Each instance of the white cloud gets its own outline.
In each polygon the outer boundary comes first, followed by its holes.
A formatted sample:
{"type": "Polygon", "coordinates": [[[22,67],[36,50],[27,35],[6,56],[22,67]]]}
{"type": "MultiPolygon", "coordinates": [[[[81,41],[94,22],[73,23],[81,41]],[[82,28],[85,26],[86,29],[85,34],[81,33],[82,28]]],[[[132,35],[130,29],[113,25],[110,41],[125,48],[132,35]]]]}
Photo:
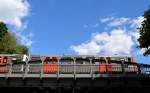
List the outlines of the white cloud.
{"type": "Polygon", "coordinates": [[[31,38],[28,37],[32,34],[27,35],[23,35],[22,33],[22,29],[23,30],[27,28],[27,24],[28,24],[26,20],[24,23],[23,19],[24,17],[29,16],[30,6],[30,5],[27,0],[0,0],[0,21],[2,21],[9,25],[13,27],[13,29],[11,29],[16,31],[13,31],[17,34],[16,35],[19,39],[20,43],[25,45],[29,46],[33,43],[32,42],[31,38]]]}
{"type": "Polygon", "coordinates": [[[93,34],[91,40],[88,42],[80,44],[82,45],[73,46],[71,47],[76,53],[81,54],[94,54],[94,55],[99,53],[106,54],[130,54],[131,49],[134,44],[134,42],[132,40],[131,36],[130,36],[122,29],[115,29],[110,32],[112,33],[107,33],[105,32],[101,33],[97,33],[93,34]]]}
{"type": "Polygon", "coordinates": [[[146,48],[143,48],[141,49],[136,53],[142,55],[146,50],[146,48]]]}
{"type": "Polygon", "coordinates": [[[140,16],[130,21],[131,25],[130,27],[133,28],[137,28],[141,27],[141,23],[144,21],[144,17],[140,16]]]}
{"type": "Polygon", "coordinates": [[[138,17],[133,19],[124,17],[119,18],[109,17],[108,19],[108,17],[101,20],[102,23],[106,23],[106,27],[109,28],[110,31],[108,32],[100,32],[92,33],[91,39],[90,39],[87,41],[82,43],[82,44],[77,45],[73,45],[72,44],[71,49],[78,54],[95,54],[93,55],[100,54],[131,54],[131,53],[133,49],[137,44],[137,39],[139,36],[139,34],[136,28],[140,26],[142,21],[143,21],[143,17],[138,17]]]}
{"type": "Polygon", "coordinates": [[[129,19],[130,18],[126,18],[122,17],[123,18],[119,18],[112,20],[113,21],[109,23],[108,26],[113,26],[111,27],[116,26],[120,26],[125,24],[129,19]]]}
{"type": "Polygon", "coordinates": [[[107,17],[99,20],[101,21],[100,22],[104,23],[114,19],[114,17],[107,17]]]}
{"type": "Polygon", "coordinates": [[[28,15],[29,15],[29,8],[30,6],[28,2],[26,1],[28,0],[0,0],[0,21],[2,21],[6,23],[14,26],[18,29],[22,27],[23,25],[22,18],[28,15]]]}
{"type": "Polygon", "coordinates": [[[130,29],[131,27],[132,31],[130,31],[131,36],[132,34],[133,39],[136,43],[138,46],[139,42],[138,44],[137,40],[139,37],[140,36],[139,31],[140,30],[136,29],[141,27],[141,23],[144,21],[144,17],[140,16],[132,20],[130,20],[129,24],[130,22],[130,29]]]}
{"type": "Polygon", "coordinates": [[[81,55],[86,55],[87,54],[94,55],[98,53],[100,53],[98,52],[102,49],[101,48],[96,42],[91,41],[89,42],[80,44],[82,45],[75,46],[71,46],[72,49],[77,53],[81,55]]]}
{"type": "Polygon", "coordinates": [[[22,45],[23,44],[27,46],[31,46],[33,42],[32,40],[33,34],[34,33],[29,33],[28,35],[24,35],[17,33],[16,35],[20,38],[19,41],[22,45]]]}
{"type": "MultiPolygon", "coordinates": [[[[33,44],[33,38],[32,40],[33,36],[30,37],[30,34],[24,35],[21,34],[17,36],[21,38],[19,39],[20,43],[29,47],[33,44]]],[[[33,34],[32,32],[31,34],[33,34]]]]}
{"type": "Polygon", "coordinates": [[[127,23],[130,19],[131,18],[122,17],[118,18],[112,17],[107,17],[99,20],[103,23],[109,23],[107,25],[111,27],[114,27],[123,25],[127,23]]]}

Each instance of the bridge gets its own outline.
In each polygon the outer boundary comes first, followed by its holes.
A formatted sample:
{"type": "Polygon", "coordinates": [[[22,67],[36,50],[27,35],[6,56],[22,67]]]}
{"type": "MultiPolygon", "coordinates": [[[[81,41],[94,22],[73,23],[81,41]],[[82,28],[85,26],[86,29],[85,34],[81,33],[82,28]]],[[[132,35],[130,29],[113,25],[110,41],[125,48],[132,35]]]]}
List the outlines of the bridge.
{"type": "MultiPolygon", "coordinates": [[[[66,64],[62,64],[58,65],[58,67],[57,72],[54,72],[44,73],[42,64],[34,64],[35,67],[40,66],[40,72],[36,73],[30,72],[29,71],[31,65],[33,66],[33,64],[28,64],[26,66],[25,72],[21,72],[15,73],[10,69],[11,70],[7,73],[1,73],[0,76],[0,86],[3,87],[13,86],[18,87],[48,87],[48,86],[53,88],[56,87],[80,87],[88,87],[92,86],[93,87],[116,86],[130,86],[132,87],[137,86],[137,87],[150,85],[149,83],[150,73],[150,65],[145,64],[129,63],[127,64],[137,64],[139,68],[136,72],[136,70],[135,67],[131,67],[129,68],[130,70],[125,69],[125,67],[117,67],[115,64],[113,67],[113,71],[106,70],[108,71],[101,73],[95,71],[95,66],[97,66],[92,64],[88,65],[84,64],[85,65],[77,65],[79,64],[74,65],[66,64]],[[116,72],[121,70],[118,69],[122,69],[121,72],[116,72]],[[87,68],[84,67],[89,67],[87,68]],[[83,68],[81,69],[78,68],[83,68]]],[[[12,65],[7,65],[9,69],[10,68],[12,68],[12,65]]]]}
{"type": "MultiPolygon", "coordinates": [[[[63,93],[67,92],[72,93],[120,93],[118,92],[124,93],[128,93],[137,91],[139,91],[135,93],[142,93],[149,92],[150,90],[150,75],[149,73],[145,74],[141,73],[136,73],[132,74],[126,73],[113,73],[107,72],[103,74],[98,73],[80,74],[76,73],[78,72],[74,72],[71,74],[62,74],[59,70],[59,72],[51,74],[45,74],[41,72],[41,73],[36,74],[25,72],[27,73],[20,73],[16,74],[12,73],[6,73],[0,74],[0,84],[1,88],[0,89],[6,92],[21,93],[32,93],[30,92],[37,93],[51,93],[49,92],[56,93],[63,93]],[[3,88],[6,87],[8,88],[3,88]]],[[[142,65],[148,70],[149,65],[142,65]]]]}
{"type": "MultiPolygon", "coordinates": [[[[125,93],[129,92],[133,92],[137,90],[141,93],[145,92],[150,90],[150,65],[146,64],[137,63],[133,62],[129,62],[129,60],[125,61],[105,59],[88,58],[73,57],[49,58],[44,58],[44,60],[41,56],[40,58],[35,57],[25,62],[21,61],[11,60],[9,63],[0,65],[0,87],[21,87],[20,92],[22,88],[27,89],[25,88],[32,87],[36,91],[42,93],[42,91],[54,91],[58,93],[62,91],[70,91],[74,93],[78,93],[83,92],[89,93],[94,91],[100,93],[107,93],[111,92],[112,93],[121,92],[125,93]]],[[[12,89],[11,89],[9,90],[16,91],[12,89]]]]}

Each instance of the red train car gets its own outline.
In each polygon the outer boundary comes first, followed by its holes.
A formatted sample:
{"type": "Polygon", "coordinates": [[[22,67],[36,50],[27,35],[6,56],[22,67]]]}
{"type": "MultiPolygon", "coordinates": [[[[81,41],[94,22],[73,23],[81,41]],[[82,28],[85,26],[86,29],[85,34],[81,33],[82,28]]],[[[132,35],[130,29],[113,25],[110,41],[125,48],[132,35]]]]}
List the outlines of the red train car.
{"type": "Polygon", "coordinates": [[[7,55],[0,55],[0,73],[5,73],[9,72],[9,66],[8,65],[11,60],[9,56],[7,55]]]}
{"type": "MultiPolygon", "coordinates": [[[[100,61],[98,62],[99,66],[99,72],[102,73],[106,73],[107,70],[108,72],[109,73],[121,73],[122,71],[122,67],[121,62],[125,61],[123,62],[127,61],[128,62],[134,63],[135,61],[134,57],[130,56],[95,56],[96,60],[97,59],[103,60],[103,62],[100,61]]],[[[132,71],[134,68],[135,67],[131,68],[133,66],[129,66],[129,67],[125,69],[129,69],[130,72],[132,72],[132,71]]]]}
{"type": "Polygon", "coordinates": [[[8,58],[10,57],[6,56],[0,56],[0,65],[2,65],[7,64],[9,59],[8,58]]]}
{"type": "MultiPolygon", "coordinates": [[[[102,57],[95,57],[93,61],[93,62],[97,67],[98,65],[98,72],[102,74],[105,73],[106,73],[106,60],[102,57]]],[[[96,72],[97,72],[97,71],[96,70],[96,72]]]]}
{"type": "Polygon", "coordinates": [[[50,55],[52,56],[45,56],[45,59],[43,65],[43,69],[44,73],[48,74],[49,73],[57,73],[58,69],[58,60],[59,56],[55,55],[50,55]]]}
{"type": "Polygon", "coordinates": [[[100,63],[99,66],[99,72],[101,73],[105,73],[106,71],[106,63],[100,63]]]}

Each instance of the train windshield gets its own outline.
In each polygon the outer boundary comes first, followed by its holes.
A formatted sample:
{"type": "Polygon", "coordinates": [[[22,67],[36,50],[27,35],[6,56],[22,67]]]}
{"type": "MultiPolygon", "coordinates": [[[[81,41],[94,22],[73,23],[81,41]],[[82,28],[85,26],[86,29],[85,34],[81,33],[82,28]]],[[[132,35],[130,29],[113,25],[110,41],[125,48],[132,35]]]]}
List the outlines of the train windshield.
{"type": "Polygon", "coordinates": [[[92,62],[92,64],[95,64],[106,63],[106,60],[104,59],[93,59],[92,62]]]}
{"type": "Polygon", "coordinates": [[[47,57],[44,61],[44,63],[48,63],[46,64],[51,63],[57,63],[59,61],[55,58],[51,58],[47,57]]]}
{"type": "Polygon", "coordinates": [[[76,60],[76,64],[90,64],[90,60],[88,59],[77,58],[76,60]]]}
{"type": "Polygon", "coordinates": [[[115,60],[108,60],[108,63],[117,64],[121,64],[121,61],[115,60]]]}
{"type": "Polygon", "coordinates": [[[69,58],[64,58],[60,59],[60,64],[73,64],[74,60],[73,62],[73,59],[69,58]]]}
{"type": "Polygon", "coordinates": [[[43,61],[39,58],[30,58],[32,59],[28,62],[31,63],[41,63],[43,61]]]}

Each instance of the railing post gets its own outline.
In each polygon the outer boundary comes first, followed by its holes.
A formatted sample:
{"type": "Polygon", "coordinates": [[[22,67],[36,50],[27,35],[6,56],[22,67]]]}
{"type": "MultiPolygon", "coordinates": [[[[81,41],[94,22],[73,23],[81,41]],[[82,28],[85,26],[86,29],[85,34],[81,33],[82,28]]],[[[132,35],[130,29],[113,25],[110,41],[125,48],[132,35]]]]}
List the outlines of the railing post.
{"type": "Polygon", "coordinates": [[[93,78],[93,70],[92,59],[90,57],[90,73],[92,80],[93,78]]]}
{"type": "Polygon", "coordinates": [[[43,66],[44,62],[42,59],[41,68],[40,79],[42,79],[43,73],[43,68],[44,64],[43,66]]]}
{"type": "Polygon", "coordinates": [[[106,66],[105,64],[106,68],[106,73],[109,74],[108,71],[108,61],[105,56],[106,66]]]}
{"type": "Polygon", "coordinates": [[[73,61],[74,73],[74,78],[76,81],[76,58],[73,58],[74,62],[73,61]]]}
{"type": "Polygon", "coordinates": [[[44,67],[44,64],[45,56],[40,56],[41,62],[42,60],[41,67],[40,78],[41,80],[43,75],[44,69],[43,71],[44,67]]]}
{"type": "Polygon", "coordinates": [[[7,77],[10,77],[12,73],[12,62],[11,62],[7,65],[8,69],[9,73],[8,73],[7,77]]]}
{"type": "Polygon", "coordinates": [[[124,61],[121,61],[122,73],[124,76],[125,72],[125,68],[124,61]]]}
{"type": "Polygon", "coordinates": [[[28,72],[29,66],[28,65],[28,61],[26,61],[25,67],[26,65],[25,70],[25,71],[23,79],[25,78],[28,72]]]}
{"type": "Polygon", "coordinates": [[[57,58],[58,65],[57,66],[57,81],[59,79],[60,67],[60,58],[57,58]]]}
{"type": "Polygon", "coordinates": [[[141,64],[138,64],[138,75],[142,74],[141,73],[141,64]]]}

